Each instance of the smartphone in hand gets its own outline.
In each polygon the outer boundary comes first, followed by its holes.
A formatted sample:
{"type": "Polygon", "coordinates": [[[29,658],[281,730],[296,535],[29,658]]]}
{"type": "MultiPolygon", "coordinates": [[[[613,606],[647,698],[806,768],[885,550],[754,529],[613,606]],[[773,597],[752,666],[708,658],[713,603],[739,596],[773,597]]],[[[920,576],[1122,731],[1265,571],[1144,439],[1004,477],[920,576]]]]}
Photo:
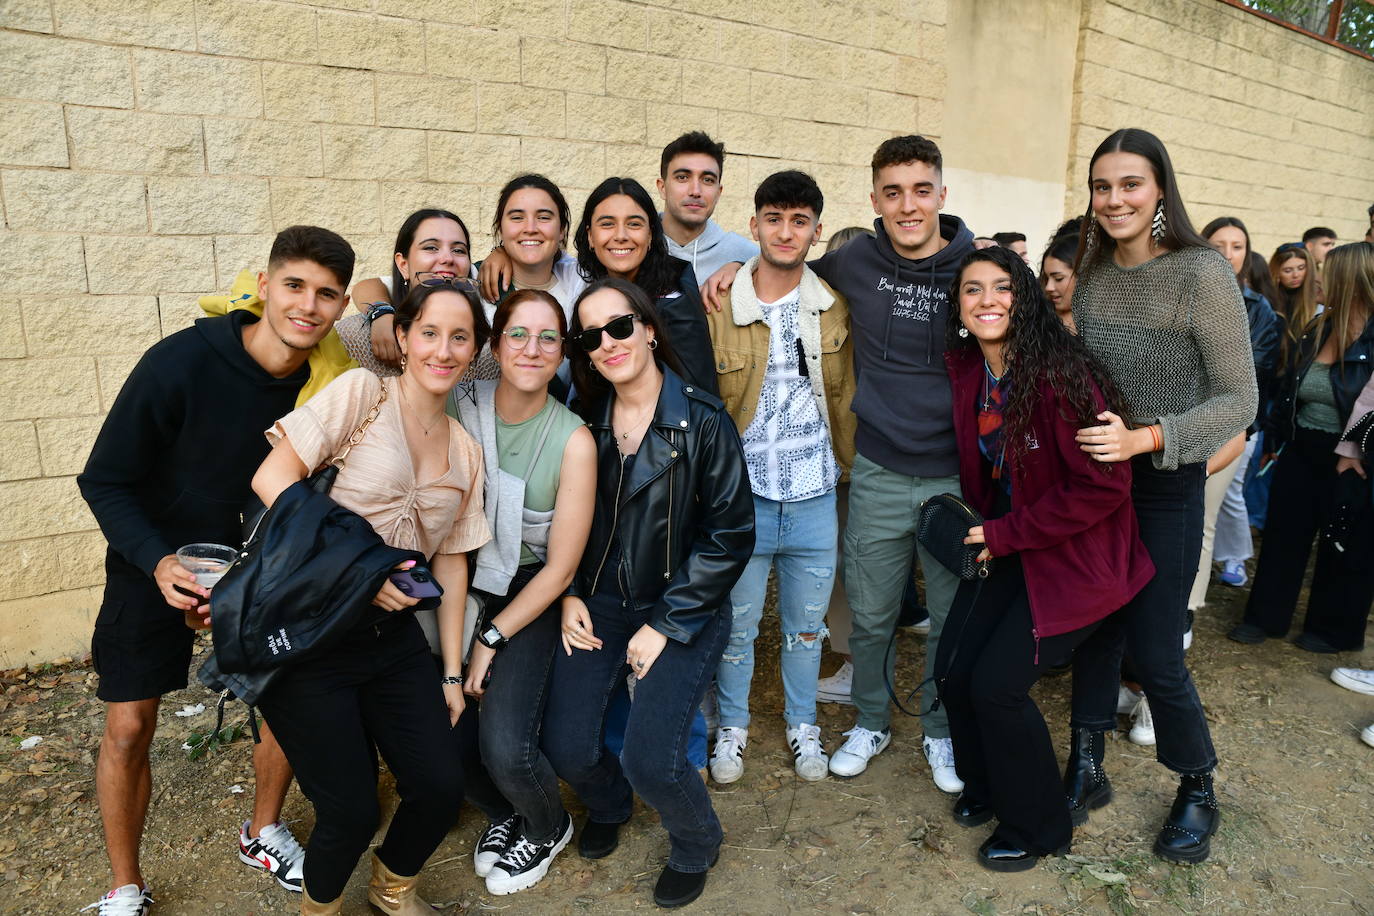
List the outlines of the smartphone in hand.
{"type": "Polygon", "coordinates": [[[440,597],[443,593],[442,587],[437,581],[430,570],[424,566],[417,565],[409,569],[394,571],[389,575],[390,582],[398,588],[406,596],[419,599],[440,597]]]}

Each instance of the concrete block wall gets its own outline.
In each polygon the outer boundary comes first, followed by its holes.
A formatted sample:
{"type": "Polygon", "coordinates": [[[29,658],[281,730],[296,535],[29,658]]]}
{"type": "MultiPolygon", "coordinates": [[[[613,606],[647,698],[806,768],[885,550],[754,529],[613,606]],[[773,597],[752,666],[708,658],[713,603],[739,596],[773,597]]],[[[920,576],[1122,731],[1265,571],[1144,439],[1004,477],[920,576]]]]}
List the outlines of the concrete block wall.
{"type": "Polygon", "coordinates": [[[753,186],[772,170],[795,166],[811,170],[826,191],[829,228],[871,221],[867,159],[885,136],[918,131],[941,137],[945,88],[945,0],[322,0],[4,0],[0,10],[0,393],[0,668],[84,652],[101,594],[103,541],[74,484],[102,418],[141,351],[198,317],[197,296],[225,289],[240,269],[262,267],[274,231],[292,223],[313,222],[341,231],[358,249],[360,277],[388,269],[391,240],[404,216],[421,205],[444,205],[466,218],[477,253],[486,250],[496,191],[516,171],[542,170],[566,189],[576,216],[589,189],[610,174],[630,174],[652,188],[662,145],[686,129],[703,128],[728,145],[721,223],[746,231],[753,186]]]}
{"type": "Polygon", "coordinates": [[[1075,90],[1074,136],[1068,166],[1065,213],[1082,213],[1087,204],[1087,164],[1094,149],[1114,128],[1142,126],[1160,136],[1170,150],[1190,216],[1198,228],[1219,215],[1238,216],[1247,223],[1254,249],[1268,257],[1281,242],[1299,241],[1304,230],[1317,224],[1333,228],[1343,242],[1361,240],[1368,226],[1367,208],[1374,202],[1374,62],[1283,27],[1218,0],[1083,0],[1079,69],[1075,90]]]}

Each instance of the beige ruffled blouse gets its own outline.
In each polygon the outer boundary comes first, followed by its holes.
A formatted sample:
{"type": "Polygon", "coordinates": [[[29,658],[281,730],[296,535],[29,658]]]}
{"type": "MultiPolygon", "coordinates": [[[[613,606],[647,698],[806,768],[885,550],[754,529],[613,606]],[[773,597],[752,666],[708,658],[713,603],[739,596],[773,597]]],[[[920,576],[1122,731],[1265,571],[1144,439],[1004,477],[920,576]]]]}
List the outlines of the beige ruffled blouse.
{"type": "Polygon", "coordinates": [[[346,371],[306,403],[278,421],[265,435],[273,445],[285,436],[304,464],[314,470],[339,453],[344,443],[377,403],[383,385],[388,393],[377,418],[349,454],[329,495],[338,503],[365,518],[388,545],[429,555],[462,553],[476,549],[491,539],[483,508],[484,463],[480,446],[452,417],[446,417],[449,436],[449,466],[445,473],[431,481],[418,481],[406,441],[397,378],[380,379],[365,368],[346,371]]]}

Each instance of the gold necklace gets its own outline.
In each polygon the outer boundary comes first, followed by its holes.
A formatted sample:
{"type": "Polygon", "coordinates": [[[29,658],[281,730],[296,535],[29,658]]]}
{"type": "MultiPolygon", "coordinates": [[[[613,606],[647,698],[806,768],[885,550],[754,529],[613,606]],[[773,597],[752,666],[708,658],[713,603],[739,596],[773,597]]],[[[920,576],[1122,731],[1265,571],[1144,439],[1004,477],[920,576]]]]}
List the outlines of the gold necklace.
{"type": "Polygon", "coordinates": [[[622,440],[626,440],[644,423],[651,419],[653,410],[656,406],[656,402],[649,404],[647,409],[641,411],[640,415],[633,424],[624,432],[620,434],[622,440]]]}
{"type": "Polygon", "coordinates": [[[442,407],[437,417],[427,427],[418,413],[409,402],[404,389],[405,387],[403,382],[398,379],[398,387],[403,401],[421,427],[426,438],[430,432],[445,416],[442,407]]]}

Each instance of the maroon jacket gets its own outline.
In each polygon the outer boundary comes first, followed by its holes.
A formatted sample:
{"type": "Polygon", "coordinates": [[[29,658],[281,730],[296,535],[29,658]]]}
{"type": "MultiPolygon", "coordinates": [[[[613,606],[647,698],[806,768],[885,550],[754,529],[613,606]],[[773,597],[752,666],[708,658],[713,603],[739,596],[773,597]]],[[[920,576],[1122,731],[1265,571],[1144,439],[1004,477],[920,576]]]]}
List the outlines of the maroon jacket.
{"type": "MultiPolygon", "coordinates": [[[[1105,466],[1081,450],[1075,439],[1078,422],[1059,413],[1070,410],[1048,384],[1042,384],[1040,399],[1033,416],[1027,449],[1014,465],[1008,461],[1012,479],[1012,511],[985,524],[986,544],[993,557],[1020,553],[1036,638],[1068,633],[1106,617],[1132,599],[1154,575],[1154,567],[1141,540],[1131,497],[1131,467],[1128,461],[1105,466]]],[[[983,385],[984,363],[978,348],[947,351],[946,360],[952,384],[955,435],[959,452],[961,484],[966,501],[985,515],[994,507],[998,487],[988,473],[978,446],[977,412],[983,385]]],[[[1105,400],[1095,391],[1099,407],[1105,410],[1105,400]]]]}

